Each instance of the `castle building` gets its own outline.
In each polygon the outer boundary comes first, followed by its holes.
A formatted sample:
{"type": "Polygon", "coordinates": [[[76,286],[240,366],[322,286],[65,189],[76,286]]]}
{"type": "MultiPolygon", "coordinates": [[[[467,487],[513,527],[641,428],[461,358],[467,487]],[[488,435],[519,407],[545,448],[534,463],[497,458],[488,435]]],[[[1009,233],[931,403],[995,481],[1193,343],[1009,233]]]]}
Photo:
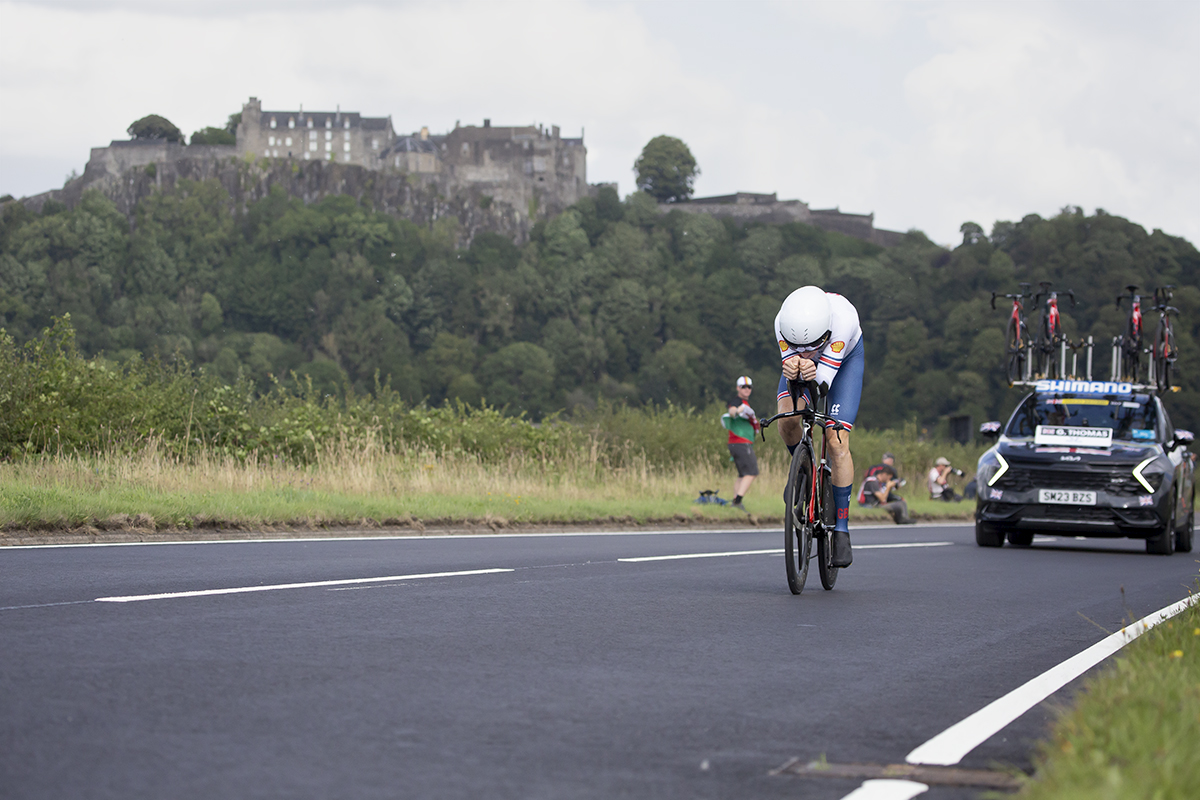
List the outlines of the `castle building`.
{"type": "MultiPolygon", "coordinates": [[[[131,218],[138,202],[154,191],[165,189],[181,179],[218,179],[239,204],[249,203],[276,185],[308,203],[328,195],[348,194],[371,200],[372,206],[425,225],[450,215],[459,218],[466,241],[479,230],[494,230],[524,240],[537,220],[549,218],[601,189],[587,183],[587,149],[582,138],[562,137],[559,126],[494,126],[485,118],[481,126],[457,124],[446,134],[431,134],[427,126],[409,135],[397,135],[390,117],[367,117],[357,112],[264,110],[259,99],[253,96],[243,105],[234,145],[188,145],[156,139],[114,141],[105,147],[93,148],[84,173],[60,188],[20,201],[36,211],[50,198],[74,206],[88,187],[98,188],[131,218]]],[[[778,200],[775,194],[740,193],[660,205],[662,214],[676,210],[764,223],[803,222],[886,246],[899,242],[903,234],[873,228],[873,215],[847,214],[837,209],[817,210],[798,200],[778,200]]]]}
{"type": "Polygon", "coordinates": [[[302,108],[296,111],[264,111],[259,100],[253,96],[244,106],[236,132],[238,151],[264,157],[333,161],[378,169],[384,165],[383,155],[392,145],[396,138],[390,117],[365,117],[356,112],[305,112],[302,108]]]}

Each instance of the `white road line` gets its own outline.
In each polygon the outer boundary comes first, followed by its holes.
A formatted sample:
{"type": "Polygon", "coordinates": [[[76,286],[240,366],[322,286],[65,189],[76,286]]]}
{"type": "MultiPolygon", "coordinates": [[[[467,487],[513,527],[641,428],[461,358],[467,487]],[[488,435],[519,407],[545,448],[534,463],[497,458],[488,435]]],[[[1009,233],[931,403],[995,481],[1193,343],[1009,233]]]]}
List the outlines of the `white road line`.
{"type": "Polygon", "coordinates": [[[686,554],[646,557],[621,558],[617,561],[629,563],[686,559],[723,557],[749,555],[778,554],[783,553],[783,548],[776,549],[722,552],[686,554]]]}
{"type": "Polygon", "coordinates": [[[308,582],[180,592],[95,598],[95,602],[105,602],[122,603],[152,600],[221,595],[317,587],[337,586],[446,577],[455,577],[513,572],[513,569],[492,569],[388,576],[381,577],[308,582]]]}
{"type": "Polygon", "coordinates": [[[860,787],[844,797],[843,800],[908,800],[928,790],[929,786],[920,782],[896,779],[872,779],[864,782],[860,787]]]}
{"type": "MultiPolygon", "coordinates": [[[[738,551],[684,554],[667,555],[663,556],[619,558],[618,561],[629,563],[702,558],[709,558],[752,555],[776,555],[784,552],[782,548],[775,549],[738,551]]],[[[853,550],[912,548],[921,547],[936,547],[953,545],[953,542],[923,542],[921,543],[897,543],[854,546],[853,550]]]]}
{"type": "Polygon", "coordinates": [[[1200,595],[1194,595],[1155,612],[1111,635],[998,699],[919,746],[906,756],[907,763],[950,766],[956,764],[969,752],[1063,686],[1140,636],[1154,626],[1180,613],[1193,604],[1200,602],[1200,595]]]}

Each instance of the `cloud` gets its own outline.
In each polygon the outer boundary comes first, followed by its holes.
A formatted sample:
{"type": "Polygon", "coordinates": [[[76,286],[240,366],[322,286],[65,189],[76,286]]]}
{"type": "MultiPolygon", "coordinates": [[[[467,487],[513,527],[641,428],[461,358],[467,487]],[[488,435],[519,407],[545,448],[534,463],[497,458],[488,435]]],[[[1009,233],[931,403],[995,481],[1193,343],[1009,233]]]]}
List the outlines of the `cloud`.
{"type": "Polygon", "coordinates": [[[568,136],[586,127],[590,181],[619,181],[623,193],[632,190],[632,164],[647,140],[664,132],[687,141],[703,169],[696,192],[771,191],[821,207],[876,213],[876,225],[893,229],[922,228],[939,241],[952,242],[962,221],[1054,214],[1064,204],[1098,207],[1196,240],[1200,234],[1200,55],[1193,39],[1200,17],[1197,4],[1156,4],[1148,15],[1132,4],[1018,3],[702,3],[498,2],[395,3],[157,2],[99,0],[94,2],[0,3],[0,102],[8,124],[0,145],[0,191],[29,194],[51,188],[72,168],[81,169],[90,147],[123,137],[130,122],[150,112],[165,115],[187,133],[223,121],[253,94],[269,109],[341,109],[392,117],[397,131],[447,130],[462,123],[558,124],[568,136]]]}

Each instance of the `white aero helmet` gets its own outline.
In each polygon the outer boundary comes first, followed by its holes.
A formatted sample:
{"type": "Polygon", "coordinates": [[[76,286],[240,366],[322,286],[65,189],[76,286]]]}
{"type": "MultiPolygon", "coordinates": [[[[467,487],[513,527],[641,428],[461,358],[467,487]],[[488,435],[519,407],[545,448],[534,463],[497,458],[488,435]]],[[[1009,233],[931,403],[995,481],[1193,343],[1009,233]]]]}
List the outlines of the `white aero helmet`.
{"type": "Polygon", "coordinates": [[[781,336],[793,348],[803,350],[814,350],[824,346],[831,334],[831,304],[825,291],[816,286],[804,286],[792,292],[784,301],[777,317],[781,336]]]}

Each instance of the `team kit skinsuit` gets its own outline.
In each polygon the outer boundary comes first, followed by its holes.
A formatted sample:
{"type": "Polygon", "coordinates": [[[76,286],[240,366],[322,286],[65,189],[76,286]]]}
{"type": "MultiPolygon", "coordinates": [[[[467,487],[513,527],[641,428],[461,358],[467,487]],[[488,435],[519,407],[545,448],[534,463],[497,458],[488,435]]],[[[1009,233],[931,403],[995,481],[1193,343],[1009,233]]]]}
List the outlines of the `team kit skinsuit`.
{"type": "MultiPolygon", "coordinates": [[[[837,512],[833,552],[834,566],[848,566],[851,559],[848,530],[848,518],[854,472],[848,445],[848,431],[852,430],[860,403],[865,360],[859,316],[854,306],[843,296],[808,285],[797,290],[785,300],[775,321],[775,334],[781,353],[781,362],[796,357],[816,362],[815,381],[829,385],[827,414],[846,428],[840,433],[826,432],[833,475],[833,492],[837,512]],[[831,437],[839,434],[843,439],[835,445],[831,437]]],[[[777,398],[791,406],[786,370],[780,377],[777,398]]],[[[804,401],[811,405],[813,399],[804,394],[804,401]]],[[[788,443],[789,451],[794,451],[796,443],[788,443]]],[[[780,427],[787,443],[788,433],[780,427]]],[[[835,423],[826,422],[827,429],[835,423]]]]}

